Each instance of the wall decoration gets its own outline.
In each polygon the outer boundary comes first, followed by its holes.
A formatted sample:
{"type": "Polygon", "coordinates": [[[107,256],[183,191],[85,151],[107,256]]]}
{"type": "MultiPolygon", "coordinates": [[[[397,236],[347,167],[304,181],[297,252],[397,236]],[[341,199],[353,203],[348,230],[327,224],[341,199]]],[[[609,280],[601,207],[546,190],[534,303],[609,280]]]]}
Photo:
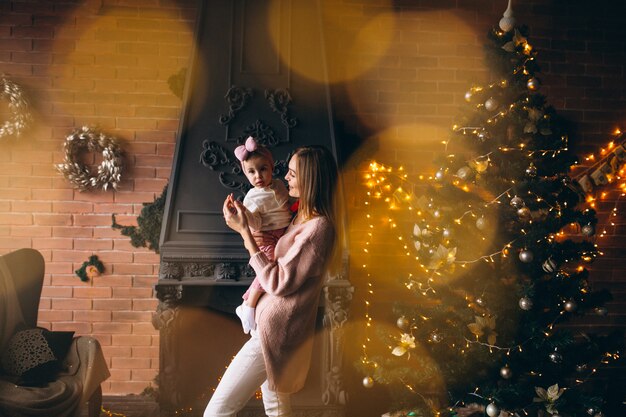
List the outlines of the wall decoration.
{"type": "Polygon", "coordinates": [[[99,260],[97,255],[93,255],[89,257],[88,261],[85,261],[80,268],[75,271],[75,274],[82,280],[80,281],[86,282],[95,277],[99,276],[104,270],[104,264],[99,260]]]}
{"type": "Polygon", "coordinates": [[[0,120],[0,141],[10,136],[19,137],[29,127],[32,120],[32,116],[30,110],[30,105],[19,85],[2,75],[0,78],[0,101],[8,101],[9,118],[5,121],[0,120]]]}
{"type": "Polygon", "coordinates": [[[67,135],[64,145],[64,163],[56,165],[57,170],[81,192],[101,188],[106,191],[110,187],[117,189],[120,181],[123,168],[123,151],[117,139],[107,135],[94,128],[84,126],[67,135]],[[101,152],[102,160],[95,173],[81,161],[85,152],[101,152]]]}

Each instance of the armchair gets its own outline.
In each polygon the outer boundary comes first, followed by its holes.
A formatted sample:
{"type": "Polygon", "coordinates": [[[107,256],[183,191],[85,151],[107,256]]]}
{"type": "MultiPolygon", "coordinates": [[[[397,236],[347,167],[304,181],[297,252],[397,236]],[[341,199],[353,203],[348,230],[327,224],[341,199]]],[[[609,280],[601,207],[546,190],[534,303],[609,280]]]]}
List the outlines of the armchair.
{"type": "MultiPolygon", "coordinates": [[[[53,381],[37,386],[23,386],[15,383],[15,379],[0,368],[0,416],[36,417],[79,417],[85,408],[89,417],[99,416],[102,398],[101,383],[108,378],[110,374],[99,343],[96,339],[86,336],[74,337],[60,371],[53,381]]],[[[0,357],[10,344],[11,338],[19,328],[35,328],[37,323],[38,309],[44,278],[44,259],[36,249],[24,248],[0,256],[0,357]]]]}

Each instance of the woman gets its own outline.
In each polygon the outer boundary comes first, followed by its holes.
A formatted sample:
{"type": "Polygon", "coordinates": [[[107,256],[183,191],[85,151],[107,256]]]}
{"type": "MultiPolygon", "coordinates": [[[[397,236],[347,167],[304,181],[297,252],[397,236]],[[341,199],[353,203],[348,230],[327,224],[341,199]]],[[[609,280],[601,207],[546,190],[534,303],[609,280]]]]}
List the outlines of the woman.
{"type": "Polygon", "coordinates": [[[310,364],[318,302],[327,266],[335,254],[335,214],[334,193],[338,176],[336,163],[331,153],[320,145],[298,148],[290,160],[286,178],[289,188],[289,196],[299,198],[298,211],[285,233],[278,241],[275,248],[275,261],[270,261],[257,245],[247,222],[243,205],[230,196],[225,200],[223,210],[226,224],[241,235],[251,258],[249,262],[265,292],[259,300],[256,310],[256,330],[251,331],[251,336],[235,357],[222,377],[204,413],[204,417],[234,417],[261,386],[265,411],[268,416],[291,416],[290,395],[303,387],[310,364]]]}

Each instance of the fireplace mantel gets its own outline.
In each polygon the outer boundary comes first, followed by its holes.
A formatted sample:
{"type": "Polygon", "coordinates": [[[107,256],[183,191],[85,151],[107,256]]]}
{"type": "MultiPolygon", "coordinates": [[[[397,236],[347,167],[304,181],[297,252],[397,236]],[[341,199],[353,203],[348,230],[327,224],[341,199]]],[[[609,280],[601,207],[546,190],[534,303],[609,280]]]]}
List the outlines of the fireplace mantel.
{"type": "MultiPolygon", "coordinates": [[[[200,416],[220,375],[246,338],[234,310],[254,276],[240,237],[225,226],[222,215],[223,200],[231,193],[241,200],[249,186],[232,151],[251,134],[272,151],[276,161],[274,169],[276,178],[284,177],[290,155],[299,146],[315,144],[326,146],[341,161],[340,149],[336,142],[326,70],[320,7],[317,1],[273,0],[200,0],[194,50],[187,76],[182,114],[167,193],[160,243],[160,273],[155,289],[159,303],[152,322],[160,333],[159,399],[162,417],[184,413],[200,416]]],[[[304,389],[292,398],[295,416],[343,417],[346,398],[342,375],[343,328],[347,318],[353,289],[345,273],[328,278],[321,294],[312,366],[304,389]]],[[[240,416],[264,416],[260,401],[254,398],[240,416]]]]}

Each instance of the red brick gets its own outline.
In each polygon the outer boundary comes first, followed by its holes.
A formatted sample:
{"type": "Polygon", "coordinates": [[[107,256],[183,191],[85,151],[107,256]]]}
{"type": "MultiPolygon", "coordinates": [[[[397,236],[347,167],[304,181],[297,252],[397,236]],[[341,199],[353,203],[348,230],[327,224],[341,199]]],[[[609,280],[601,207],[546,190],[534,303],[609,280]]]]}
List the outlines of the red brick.
{"type": "Polygon", "coordinates": [[[34,216],[34,222],[39,225],[62,226],[67,226],[72,224],[72,216],[68,214],[43,214],[35,213],[34,216]]]}
{"type": "Polygon", "coordinates": [[[56,286],[52,287],[50,286],[46,286],[42,288],[41,298],[72,298],[73,292],[73,287],[62,287],[56,286]]]}
{"type": "Polygon", "coordinates": [[[132,326],[132,334],[146,334],[153,335],[158,334],[158,332],[150,322],[146,322],[148,323],[133,323],[132,326]]]}
{"type": "Polygon", "coordinates": [[[92,332],[92,327],[90,323],[84,323],[73,321],[69,322],[52,322],[52,330],[57,331],[74,331],[76,336],[83,335],[90,335],[92,332]]]}
{"type": "Polygon", "coordinates": [[[138,299],[153,298],[153,292],[152,288],[113,288],[113,298],[125,298],[127,297],[132,298],[135,302],[138,299]]]}
{"type": "Polygon", "coordinates": [[[60,261],[67,261],[80,262],[81,264],[89,258],[93,253],[89,251],[79,251],[73,250],[69,251],[65,250],[58,250],[53,253],[53,261],[57,262],[60,261]]]}
{"type": "Polygon", "coordinates": [[[106,287],[78,287],[74,289],[74,297],[78,299],[83,298],[91,299],[100,298],[104,298],[109,299],[111,296],[111,289],[106,287]]]}
{"type": "Polygon", "coordinates": [[[132,369],[131,372],[132,376],[132,380],[143,381],[153,381],[159,370],[155,369],[132,369]]]}
{"type": "MultiPolygon", "coordinates": [[[[109,370],[111,374],[109,381],[131,381],[131,369],[110,368],[109,370]]],[[[106,357],[112,357],[109,350],[103,348],[103,351],[106,357]]]]}
{"type": "Polygon", "coordinates": [[[11,228],[11,236],[20,236],[41,237],[49,237],[52,235],[52,231],[51,227],[37,226],[15,226],[11,228]]]}
{"type": "Polygon", "coordinates": [[[112,320],[120,322],[132,322],[145,321],[150,322],[152,317],[152,311],[112,311],[112,320]]]}
{"type": "Polygon", "coordinates": [[[75,310],[73,313],[74,320],[94,323],[105,322],[111,322],[111,315],[112,317],[111,311],[87,310],[75,310]]]}
{"type": "Polygon", "coordinates": [[[129,323],[118,323],[110,322],[108,323],[93,323],[93,331],[97,333],[108,334],[130,334],[133,326],[129,323]]]}
{"type": "Polygon", "coordinates": [[[102,214],[77,214],[73,216],[74,220],[74,224],[77,226],[111,226],[111,216],[102,214]]]}
{"type": "Polygon", "coordinates": [[[134,346],[132,348],[132,357],[148,358],[153,359],[159,359],[159,346],[157,345],[155,346],[144,347],[134,346]]]}
{"type": "Polygon", "coordinates": [[[132,301],[127,299],[119,300],[115,300],[112,299],[108,300],[93,300],[93,310],[111,311],[113,316],[112,316],[115,321],[116,312],[122,311],[126,311],[131,310],[132,305],[132,301]]]}
{"type": "Polygon", "coordinates": [[[133,310],[136,311],[155,311],[158,304],[158,300],[154,299],[152,300],[133,300],[133,310]]]}
{"type": "Polygon", "coordinates": [[[148,335],[112,335],[112,344],[119,346],[151,346],[151,337],[148,335]]]}
{"type": "Polygon", "coordinates": [[[92,305],[92,301],[88,299],[52,299],[52,308],[56,310],[73,310],[82,309],[80,310],[90,309],[92,305]]]}
{"type": "MultiPolygon", "coordinates": [[[[148,275],[152,274],[153,270],[153,266],[149,264],[142,264],[135,263],[131,264],[116,264],[112,267],[115,274],[126,275],[148,275]]],[[[136,285],[137,280],[133,280],[134,285],[136,285]]]]}
{"type": "Polygon", "coordinates": [[[58,226],[60,227],[53,227],[52,232],[54,237],[82,238],[91,238],[94,234],[93,229],[89,228],[77,227],[64,227],[58,226]]]}
{"type": "Polygon", "coordinates": [[[63,310],[41,310],[40,308],[38,315],[38,320],[48,322],[70,322],[72,319],[72,312],[63,310]]]}
{"type": "Polygon", "coordinates": [[[33,224],[33,216],[30,214],[22,214],[6,213],[2,213],[0,216],[0,224],[15,225],[29,225],[33,224]]]}
{"type": "Polygon", "coordinates": [[[90,250],[95,252],[102,250],[109,250],[113,249],[113,243],[111,240],[95,239],[74,239],[74,248],[78,250],[90,250]]]}

